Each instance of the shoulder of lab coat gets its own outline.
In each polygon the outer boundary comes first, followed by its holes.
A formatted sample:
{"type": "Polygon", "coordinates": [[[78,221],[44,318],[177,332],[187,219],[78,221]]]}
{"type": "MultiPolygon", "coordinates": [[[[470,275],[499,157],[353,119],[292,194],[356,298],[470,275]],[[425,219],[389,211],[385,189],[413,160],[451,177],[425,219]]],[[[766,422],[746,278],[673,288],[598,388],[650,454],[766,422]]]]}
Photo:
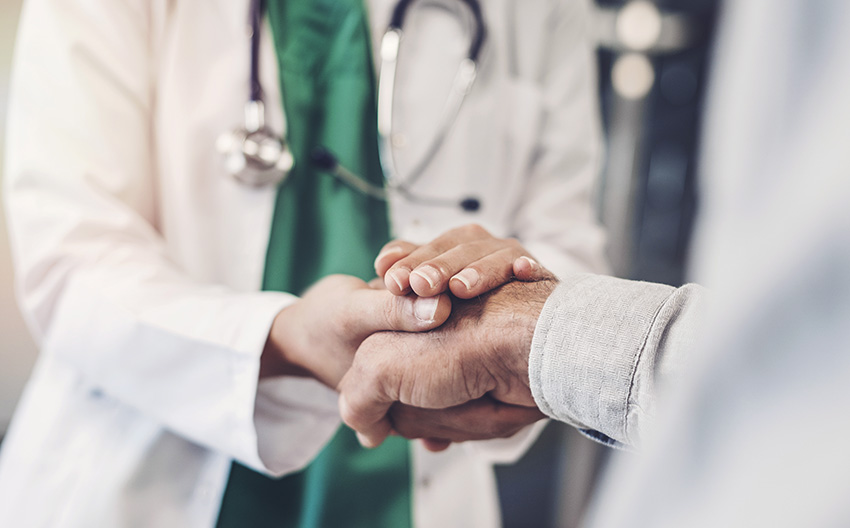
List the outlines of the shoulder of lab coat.
{"type": "Polygon", "coordinates": [[[230,456],[258,470],[279,474],[306,465],[339,424],[331,412],[315,413],[317,408],[332,409],[327,391],[300,381],[264,385],[258,400],[258,363],[274,317],[295,298],[285,293],[239,291],[192,277],[172,259],[159,230],[152,131],[153,5],[143,1],[107,2],[88,0],[31,0],[25,7],[18,40],[10,105],[5,194],[21,306],[45,354],[71,365],[83,375],[92,388],[155,419],[184,438],[230,456]],[[296,434],[276,436],[276,443],[258,443],[258,433],[280,430],[268,401],[303,401],[305,387],[315,395],[315,405],[293,405],[286,412],[286,420],[303,428],[296,434]]]}

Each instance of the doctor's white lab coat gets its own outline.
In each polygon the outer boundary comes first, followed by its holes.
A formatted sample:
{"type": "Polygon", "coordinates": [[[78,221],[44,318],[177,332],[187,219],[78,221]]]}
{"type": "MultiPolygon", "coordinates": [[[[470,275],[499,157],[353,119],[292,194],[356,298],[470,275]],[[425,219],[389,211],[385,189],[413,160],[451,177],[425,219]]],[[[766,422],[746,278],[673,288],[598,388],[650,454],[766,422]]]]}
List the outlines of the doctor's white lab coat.
{"type": "MultiPolygon", "coordinates": [[[[232,459],[269,474],[282,475],[305,467],[339,426],[335,393],[313,381],[289,378],[258,382],[259,360],[273,317],[297,298],[285,293],[259,292],[276,190],[245,188],[227,176],[214,146],[218,136],[240,124],[248,89],[249,41],[245,33],[249,0],[30,0],[25,3],[16,54],[10,107],[5,192],[21,304],[42,351],[0,454],[0,526],[109,526],[208,527],[214,525],[232,459]]],[[[498,236],[516,236],[543,264],[558,273],[601,270],[603,237],[595,224],[591,201],[601,146],[584,0],[485,0],[483,6],[489,34],[478,79],[447,142],[413,191],[450,198],[480,196],[483,206],[477,214],[392,201],[393,235],[421,243],[452,227],[476,221],[498,236]]],[[[419,2],[407,21],[396,94],[397,155],[401,172],[415,163],[432,136],[458,62],[468,46],[467,16],[458,2],[419,2]]],[[[490,527],[500,524],[491,462],[517,458],[534,434],[524,438],[456,446],[441,454],[429,454],[413,443],[414,524],[419,528],[490,527]]],[[[263,84],[272,128],[285,131],[270,35],[265,30],[261,56],[263,84]]],[[[368,1],[376,51],[394,1],[368,1]]]]}

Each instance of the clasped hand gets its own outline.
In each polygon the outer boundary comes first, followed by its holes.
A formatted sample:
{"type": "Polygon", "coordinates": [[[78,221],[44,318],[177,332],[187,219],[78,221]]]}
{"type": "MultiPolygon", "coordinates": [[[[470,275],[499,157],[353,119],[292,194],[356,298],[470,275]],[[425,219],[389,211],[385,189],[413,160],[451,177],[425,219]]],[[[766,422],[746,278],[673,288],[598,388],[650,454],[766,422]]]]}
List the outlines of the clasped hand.
{"type": "Polygon", "coordinates": [[[511,436],[529,424],[543,418],[530,393],[527,370],[531,341],[537,318],[554,285],[553,277],[539,266],[515,240],[495,238],[478,226],[468,226],[450,231],[423,247],[396,240],[385,246],[374,263],[379,278],[369,284],[350,276],[334,275],[320,281],[276,317],[261,362],[261,377],[286,375],[311,376],[340,392],[340,411],[344,422],[356,430],[363,446],[375,447],[390,434],[423,439],[427,448],[441,451],[453,442],[511,436]]]}
{"type": "Polygon", "coordinates": [[[377,446],[391,433],[410,438],[422,438],[430,450],[443,450],[452,442],[511,436],[527,425],[545,417],[537,408],[530,392],[528,377],[528,358],[536,321],[555,284],[554,278],[537,264],[515,240],[495,238],[478,226],[467,226],[449,232],[421,248],[405,242],[392,242],[383,249],[376,261],[376,270],[390,292],[397,296],[432,297],[450,291],[454,298],[451,317],[438,328],[425,333],[381,332],[367,337],[359,347],[352,365],[339,385],[341,416],[366,446],[377,446]],[[527,282],[513,282],[515,277],[527,282]]]}

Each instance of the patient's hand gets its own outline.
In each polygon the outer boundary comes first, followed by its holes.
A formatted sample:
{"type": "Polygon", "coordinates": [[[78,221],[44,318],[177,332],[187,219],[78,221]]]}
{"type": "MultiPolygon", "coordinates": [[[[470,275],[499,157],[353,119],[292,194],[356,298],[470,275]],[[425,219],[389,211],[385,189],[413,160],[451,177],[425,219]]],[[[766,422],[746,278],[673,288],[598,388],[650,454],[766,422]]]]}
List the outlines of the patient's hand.
{"type": "Polygon", "coordinates": [[[375,268],[379,277],[383,277],[388,290],[397,295],[404,295],[412,291],[422,297],[433,296],[449,290],[458,298],[467,299],[483,294],[516,278],[527,281],[539,280],[552,277],[551,273],[542,268],[520,244],[516,239],[503,239],[494,237],[479,225],[467,225],[447,232],[426,245],[419,246],[403,241],[393,241],[384,246],[375,262],[375,268]]]}
{"type": "Polygon", "coordinates": [[[461,405],[445,409],[422,409],[398,403],[394,403],[387,414],[394,433],[409,439],[422,439],[425,447],[432,451],[440,451],[446,449],[451,443],[498,438],[509,438],[527,426],[546,417],[537,407],[531,407],[506,404],[491,397],[486,396],[461,405]]]}
{"type": "MultiPolygon", "coordinates": [[[[340,410],[343,420],[360,434],[361,441],[366,445],[378,445],[394,430],[406,436],[458,441],[488,437],[486,419],[467,408],[447,412],[444,424],[437,421],[433,432],[404,420],[389,410],[395,402],[424,409],[445,409],[455,407],[487,396],[503,405],[524,406],[532,411],[521,416],[532,421],[541,418],[530,391],[528,375],[528,360],[534,329],[544,303],[555,286],[555,281],[546,280],[532,283],[515,282],[507,284],[480,298],[455,302],[451,318],[441,328],[422,334],[383,332],[368,337],[358,350],[351,368],[340,383],[340,410]],[[462,420],[450,419],[465,415],[469,420],[465,427],[462,420]],[[476,420],[469,419],[475,413],[476,420]]],[[[518,411],[496,406],[494,410],[506,419],[505,423],[492,422],[489,437],[500,436],[511,431],[511,423],[522,426],[518,411]]],[[[486,401],[477,405],[498,405],[486,401]]]]}

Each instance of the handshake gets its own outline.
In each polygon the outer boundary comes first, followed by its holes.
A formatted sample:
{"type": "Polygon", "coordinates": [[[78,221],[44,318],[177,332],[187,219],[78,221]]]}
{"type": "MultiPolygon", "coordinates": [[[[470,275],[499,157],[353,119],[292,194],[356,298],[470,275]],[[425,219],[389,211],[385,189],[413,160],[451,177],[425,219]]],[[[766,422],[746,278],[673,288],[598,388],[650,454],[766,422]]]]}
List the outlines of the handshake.
{"type": "Polygon", "coordinates": [[[356,431],[362,445],[378,447],[389,434],[423,440],[425,447],[433,451],[445,450],[451,443],[511,436],[526,426],[546,416],[535,405],[529,385],[528,359],[537,318],[556,283],[554,276],[539,266],[515,240],[495,238],[478,226],[467,226],[450,231],[423,247],[396,240],[384,246],[374,264],[379,277],[368,284],[353,277],[337,275],[323,279],[304,294],[300,301],[283,310],[275,320],[261,365],[261,376],[309,375],[338,390],[341,419],[356,431]]]}

